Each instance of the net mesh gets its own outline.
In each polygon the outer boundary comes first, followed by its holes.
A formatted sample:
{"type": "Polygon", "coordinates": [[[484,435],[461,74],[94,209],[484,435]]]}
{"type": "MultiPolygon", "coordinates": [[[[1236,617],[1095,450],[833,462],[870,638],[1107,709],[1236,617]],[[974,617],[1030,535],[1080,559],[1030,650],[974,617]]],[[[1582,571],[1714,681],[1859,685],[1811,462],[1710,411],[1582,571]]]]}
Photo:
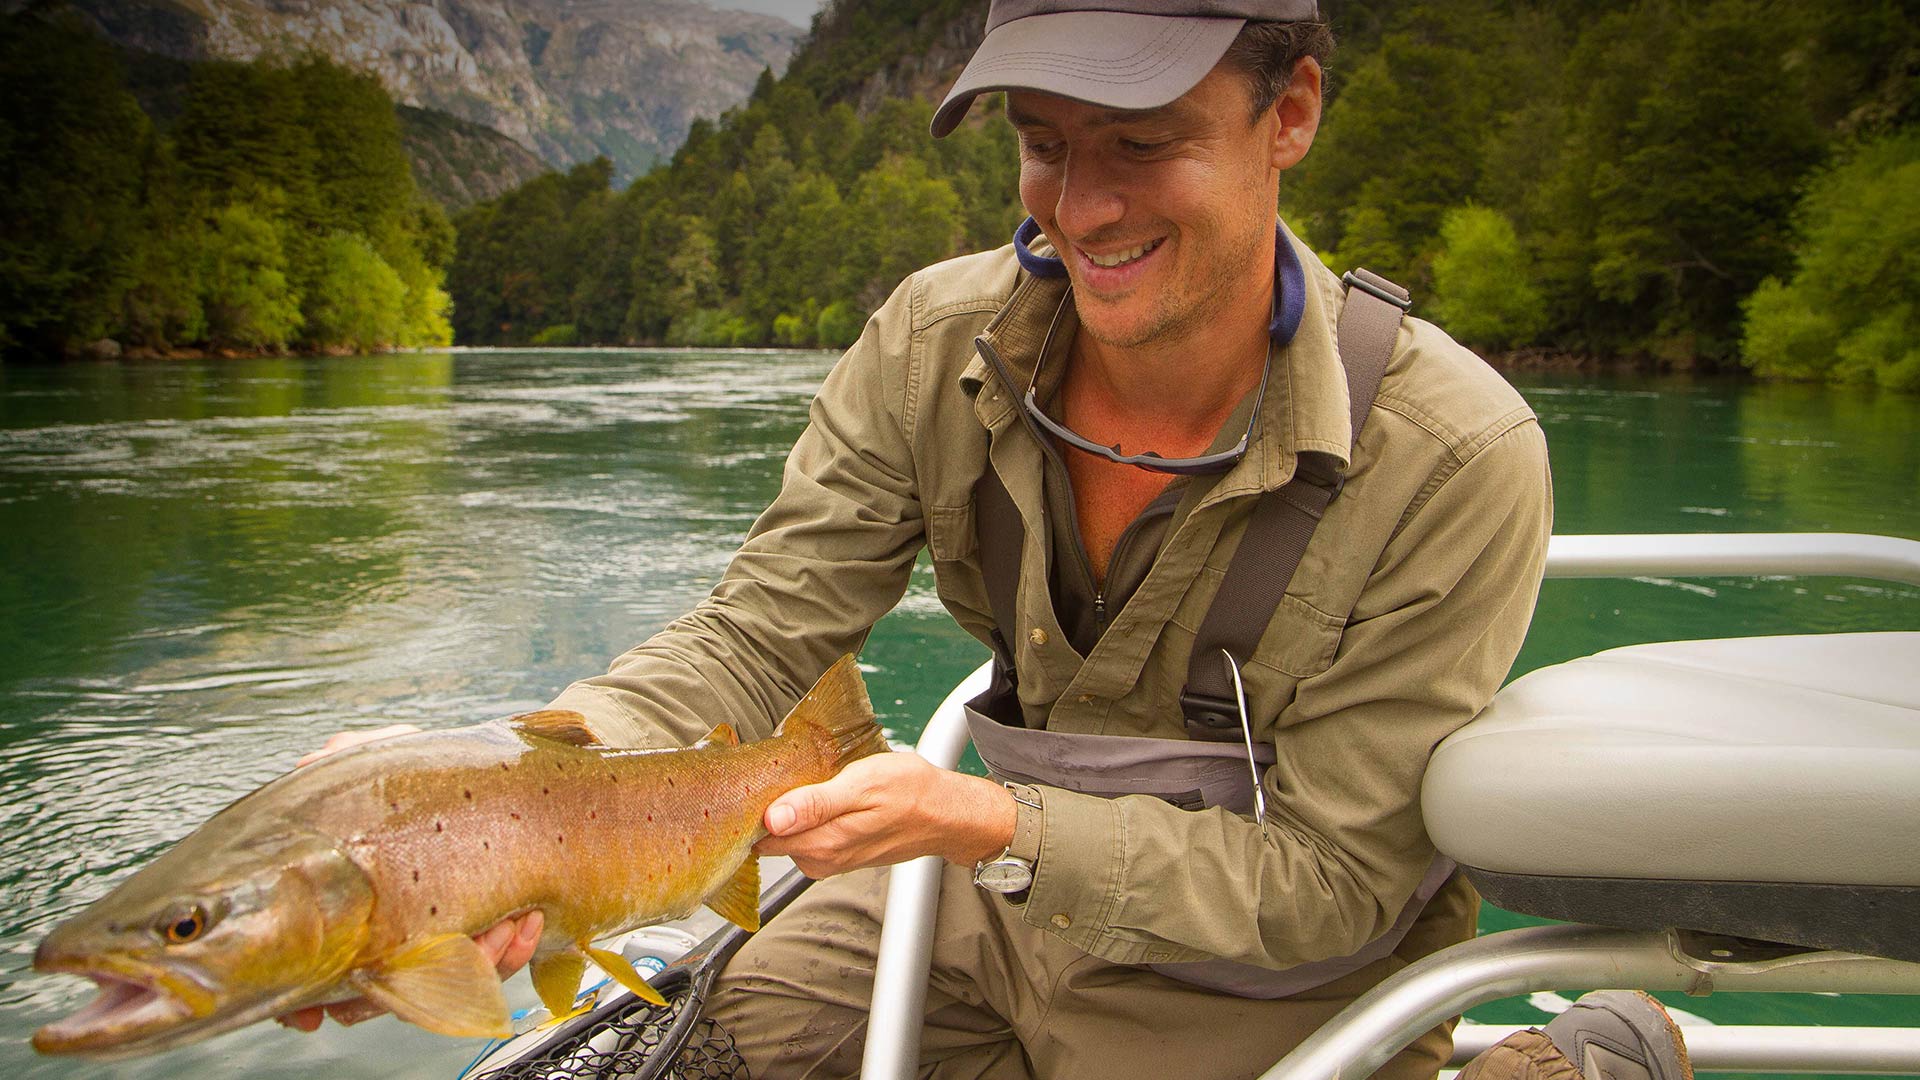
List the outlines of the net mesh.
{"type": "Polygon", "coordinates": [[[683,1048],[670,1064],[653,1060],[674,1023],[695,999],[684,987],[681,993],[671,995],[666,1007],[651,1005],[636,998],[628,1000],[628,1007],[604,1017],[568,1038],[555,1039],[539,1048],[538,1052],[484,1073],[486,1080],[640,1080],[645,1077],[662,1077],[677,1080],[745,1080],[750,1075],[729,1034],[707,1019],[697,1019],[683,1048]]]}

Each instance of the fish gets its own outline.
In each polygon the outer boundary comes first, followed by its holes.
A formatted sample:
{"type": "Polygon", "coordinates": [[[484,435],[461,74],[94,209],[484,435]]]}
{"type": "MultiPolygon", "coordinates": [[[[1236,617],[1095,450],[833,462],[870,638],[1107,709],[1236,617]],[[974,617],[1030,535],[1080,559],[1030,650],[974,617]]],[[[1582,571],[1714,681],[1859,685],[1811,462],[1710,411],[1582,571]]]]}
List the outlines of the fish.
{"type": "Polygon", "coordinates": [[[744,744],[726,723],[693,747],[647,750],[605,747],[577,712],[546,710],[488,723],[399,736],[355,746],[285,774],[232,804],[49,934],[35,950],[35,970],[91,978],[100,992],[85,1008],[36,1030],[31,1043],[40,1053],[116,1059],[174,1048],[308,1006],[364,997],[426,1030],[461,1037],[511,1035],[511,1020],[499,977],[472,935],[537,908],[545,922],[530,968],[534,987],[555,1017],[567,1015],[589,962],[645,1000],[665,1003],[622,956],[592,943],[628,929],[687,916],[703,904],[749,932],[759,925],[759,862],[752,854],[768,804],[789,789],[826,780],[854,759],[889,750],[851,655],[834,663],[768,738],[744,744]]]}

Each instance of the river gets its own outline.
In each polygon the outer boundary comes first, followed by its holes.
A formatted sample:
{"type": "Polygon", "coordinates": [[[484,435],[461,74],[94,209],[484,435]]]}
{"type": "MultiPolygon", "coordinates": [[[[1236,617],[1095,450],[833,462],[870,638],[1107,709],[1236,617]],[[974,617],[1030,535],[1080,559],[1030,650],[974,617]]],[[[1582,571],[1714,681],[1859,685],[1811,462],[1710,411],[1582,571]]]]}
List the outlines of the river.
{"type": "MultiPolygon", "coordinates": [[[[476,1048],[390,1021],[303,1037],[267,1025],[152,1059],[98,1066],[36,1059],[23,1041],[30,1030],[88,997],[84,983],[31,975],[30,951],[46,930],[230,800],[276,775],[334,730],[399,722],[448,726],[533,709],[699,600],[777,484],[780,463],[832,358],[822,353],[597,351],[428,353],[371,357],[0,367],[0,838],[0,1070],[10,1077],[452,1077],[476,1048]]],[[[1559,532],[1842,530],[1920,537],[1920,398],[1838,389],[1704,380],[1516,378],[1544,422],[1553,454],[1559,532]]],[[[1620,643],[1748,633],[1920,628],[1920,591],[1858,580],[1549,582],[1516,673],[1620,643]]],[[[948,686],[985,656],[944,617],[923,562],[901,607],[879,626],[863,655],[884,723],[906,741],[948,686]]],[[[1674,1002],[1697,1017],[1724,1022],[1900,1023],[1920,1014],[1914,999],[1726,995],[1674,1002]]],[[[1485,1021],[1543,1022],[1548,998],[1497,1003],[1473,1014],[1485,1021]]],[[[1487,929],[1517,921],[1490,910],[1487,929]]]]}

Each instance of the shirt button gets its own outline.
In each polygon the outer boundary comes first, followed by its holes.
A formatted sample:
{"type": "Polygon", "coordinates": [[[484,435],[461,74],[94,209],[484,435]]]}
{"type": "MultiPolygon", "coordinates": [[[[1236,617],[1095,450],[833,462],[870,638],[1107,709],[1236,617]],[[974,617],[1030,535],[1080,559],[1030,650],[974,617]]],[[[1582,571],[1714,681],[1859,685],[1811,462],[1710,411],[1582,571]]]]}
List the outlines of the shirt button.
{"type": "Polygon", "coordinates": [[[1039,627],[1035,627],[1030,630],[1029,639],[1036,646],[1044,646],[1048,640],[1048,635],[1045,630],[1039,627]]]}
{"type": "Polygon", "coordinates": [[[1071,924],[1071,918],[1065,913],[1057,913],[1051,916],[1050,922],[1053,926],[1059,929],[1064,930],[1070,928],[1071,924]]]}

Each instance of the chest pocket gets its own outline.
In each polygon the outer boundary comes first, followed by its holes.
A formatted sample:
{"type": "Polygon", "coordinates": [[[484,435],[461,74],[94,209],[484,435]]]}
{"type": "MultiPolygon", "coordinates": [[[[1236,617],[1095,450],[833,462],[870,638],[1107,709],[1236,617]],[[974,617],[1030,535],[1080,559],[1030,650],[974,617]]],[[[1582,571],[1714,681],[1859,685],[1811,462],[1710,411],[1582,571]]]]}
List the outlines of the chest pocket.
{"type": "MultiPolygon", "coordinates": [[[[1283,710],[1292,703],[1299,682],[1328,670],[1338,651],[1346,620],[1321,612],[1296,596],[1285,595],[1275,607],[1249,660],[1242,667],[1254,737],[1273,730],[1283,710]]],[[[1185,681],[1199,627],[1226,574],[1210,565],[1203,568],[1167,626],[1163,640],[1155,649],[1148,663],[1160,677],[1142,683],[1179,688],[1185,681]]],[[[1156,703],[1155,708],[1179,709],[1177,701],[1156,703]]],[[[1241,736],[1237,728],[1230,733],[1236,742],[1241,736]]]]}

